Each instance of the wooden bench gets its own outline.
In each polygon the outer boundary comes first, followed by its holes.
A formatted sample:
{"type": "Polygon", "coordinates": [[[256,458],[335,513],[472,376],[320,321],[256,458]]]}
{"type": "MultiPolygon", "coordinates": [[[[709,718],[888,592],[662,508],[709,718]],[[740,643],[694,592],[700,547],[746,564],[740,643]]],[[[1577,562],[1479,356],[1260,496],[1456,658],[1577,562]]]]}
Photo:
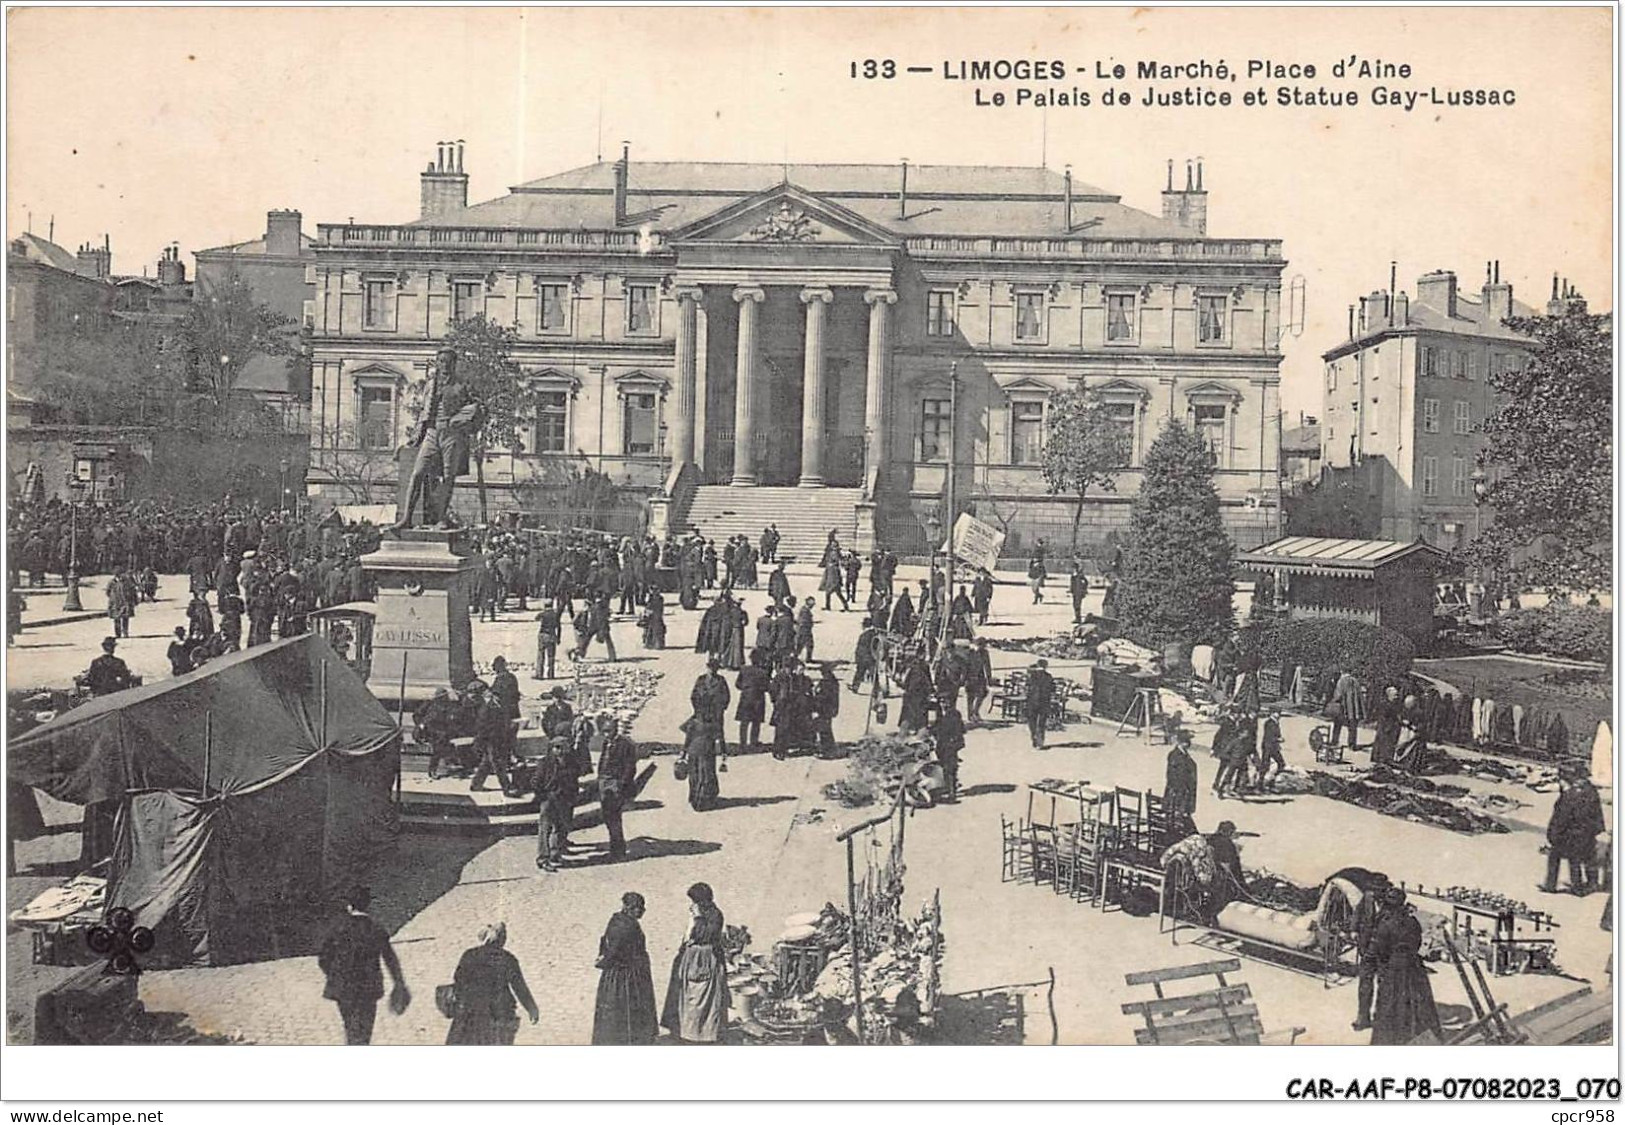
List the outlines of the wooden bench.
{"type": "Polygon", "coordinates": [[[1132,986],[1151,984],[1157,998],[1121,1004],[1124,1015],[1139,1015],[1146,1024],[1135,1032],[1139,1045],[1164,1045],[1293,1043],[1304,1029],[1298,1028],[1271,1036],[1264,1029],[1248,985],[1228,983],[1225,975],[1240,972],[1240,960],[1230,959],[1125,974],[1125,982],[1132,986]],[[1198,980],[1205,977],[1215,978],[1218,986],[1184,995],[1167,996],[1162,986],[1179,980],[1198,980]]]}

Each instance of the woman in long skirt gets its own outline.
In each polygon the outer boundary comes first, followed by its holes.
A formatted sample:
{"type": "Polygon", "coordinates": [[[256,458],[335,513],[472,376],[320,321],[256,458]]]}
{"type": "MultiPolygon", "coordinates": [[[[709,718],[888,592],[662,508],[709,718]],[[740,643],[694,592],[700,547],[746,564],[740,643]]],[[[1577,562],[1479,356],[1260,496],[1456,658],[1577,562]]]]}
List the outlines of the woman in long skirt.
{"type": "Polygon", "coordinates": [[[714,807],[720,791],[717,769],[717,744],[722,732],[709,721],[696,716],[690,720],[684,755],[687,762],[689,794],[689,803],[694,811],[705,811],[714,807]]]}
{"type": "Polygon", "coordinates": [[[601,971],[597,994],[592,1039],[593,1045],[653,1044],[658,1034],[651,968],[643,932],[639,922],[645,911],[645,899],[634,891],[622,895],[622,910],[612,916],[601,939],[597,966],[601,971]]]}
{"type": "Polygon", "coordinates": [[[720,1043],[726,1026],[729,998],[723,949],[724,917],[715,904],[711,888],[706,883],[696,883],[688,889],[692,920],[689,932],[674,959],[661,1021],[674,1037],[685,1043],[720,1043]]]}
{"type": "Polygon", "coordinates": [[[523,1006],[533,1025],[539,1020],[538,1008],[527,986],[516,958],[505,949],[506,926],[500,922],[482,928],[478,945],[463,952],[454,976],[455,1012],[446,1041],[447,1045],[512,1045],[519,1025],[515,1003],[523,1006]]]}
{"type": "Polygon", "coordinates": [[[1376,996],[1373,1008],[1373,1045],[1409,1044],[1426,1030],[1440,1036],[1441,1025],[1426,968],[1419,954],[1422,937],[1422,928],[1406,901],[1405,892],[1396,887],[1388,887],[1382,894],[1382,913],[1377,922],[1368,956],[1376,972],[1376,996]]]}

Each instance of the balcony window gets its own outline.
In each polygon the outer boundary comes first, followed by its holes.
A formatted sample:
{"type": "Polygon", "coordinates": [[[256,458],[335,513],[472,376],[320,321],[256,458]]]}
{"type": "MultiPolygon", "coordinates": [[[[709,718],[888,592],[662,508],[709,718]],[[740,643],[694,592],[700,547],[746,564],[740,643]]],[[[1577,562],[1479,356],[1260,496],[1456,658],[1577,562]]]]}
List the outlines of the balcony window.
{"type": "Polygon", "coordinates": [[[1042,339],[1043,329],[1043,309],[1044,295],[1040,292],[1017,292],[1015,296],[1015,340],[1027,342],[1037,342],[1042,339]]]}
{"type": "Polygon", "coordinates": [[[1036,465],[1041,463],[1044,413],[1044,403],[1040,401],[1014,401],[1011,406],[1011,441],[1012,445],[1011,462],[1018,465],[1036,465]]]}
{"type": "Polygon", "coordinates": [[[955,326],[955,293],[951,290],[933,290],[927,293],[926,314],[926,335],[933,337],[948,337],[954,334],[955,326]]]}
{"type": "Polygon", "coordinates": [[[565,284],[543,284],[538,286],[538,330],[545,333],[564,332],[568,330],[569,323],[568,288],[565,284]]]}
{"type": "Polygon", "coordinates": [[[627,285],[627,332],[632,335],[652,335],[655,331],[655,286],[642,284],[627,285]]]}
{"type": "Polygon", "coordinates": [[[949,398],[927,398],[922,401],[921,412],[921,427],[920,460],[925,461],[939,461],[947,458],[951,420],[949,398]]]}
{"type": "Polygon", "coordinates": [[[625,394],[623,410],[623,454],[629,457],[644,457],[657,455],[658,425],[656,413],[657,394],[651,392],[633,392],[625,394]]]}
{"type": "Polygon", "coordinates": [[[1226,297],[1199,295],[1197,299],[1198,325],[1198,343],[1215,344],[1223,343],[1225,338],[1226,297]]]}
{"type": "Polygon", "coordinates": [[[455,281],[452,286],[453,308],[452,313],[454,321],[465,321],[483,313],[483,283],[476,281],[455,281]]]}
{"type": "Polygon", "coordinates": [[[394,446],[394,388],[386,385],[364,385],[359,388],[359,399],[360,443],[364,450],[391,450],[394,446]]]}
{"type": "Polygon", "coordinates": [[[1109,294],[1107,300],[1107,340],[1113,342],[1128,342],[1134,340],[1135,305],[1136,297],[1132,294],[1109,294]]]}
{"type": "Polygon", "coordinates": [[[392,281],[385,279],[369,279],[364,282],[364,297],[363,322],[365,329],[386,330],[393,328],[393,308],[394,286],[392,281]]]}

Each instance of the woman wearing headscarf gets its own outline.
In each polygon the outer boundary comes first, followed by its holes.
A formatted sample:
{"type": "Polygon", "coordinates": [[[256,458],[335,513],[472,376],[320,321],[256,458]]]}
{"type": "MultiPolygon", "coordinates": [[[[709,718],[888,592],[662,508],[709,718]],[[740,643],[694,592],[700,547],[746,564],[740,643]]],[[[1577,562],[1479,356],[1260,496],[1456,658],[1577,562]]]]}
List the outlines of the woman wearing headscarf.
{"type": "Polygon", "coordinates": [[[611,917],[601,938],[596,965],[601,971],[597,994],[592,1039],[593,1045],[625,1045],[653,1043],[658,1034],[651,968],[643,932],[639,922],[645,911],[645,899],[635,891],[622,895],[622,909],[611,917]]]}
{"type": "Polygon", "coordinates": [[[1371,1045],[1409,1044],[1426,1030],[1440,1036],[1441,1025],[1425,966],[1419,954],[1422,937],[1421,926],[1401,889],[1391,886],[1381,892],[1382,910],[1367,954],[1376,976],[1376,996],[1372,1016],[1374,1027],[1371,1045]]]}
{"type": "Polygon", "coordinates": [[[504,948],[507,934],[505,923],[499,922],[481,928],[477,945],[463,953],[454,975],[455,1011],[446,1041],[447,1045],[512,1045],[519,1025],[516,1008],[523,1005],[532,1025],[538,1023],[539,1013],[516,958],[504,948]]]}
{"type": "Polygon", "coordinates": [[[685,1043],[720,1043],[725,1029],[729,1003],[723,947],[724,917],[714,902],[712,889],[706,883],[696,883],[688,889],[692,921],[687,935],[674,959],[661,1021],[674,1037],[685,1043]]]}

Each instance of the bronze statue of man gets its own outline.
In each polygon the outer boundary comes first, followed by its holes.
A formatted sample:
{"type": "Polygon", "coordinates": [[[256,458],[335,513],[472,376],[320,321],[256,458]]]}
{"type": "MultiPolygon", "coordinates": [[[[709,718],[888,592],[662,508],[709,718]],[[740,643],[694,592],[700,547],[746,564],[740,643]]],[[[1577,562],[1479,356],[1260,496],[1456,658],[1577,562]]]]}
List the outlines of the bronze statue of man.
{"type": "Polygon", "coordinates": [[[405,498],[397,517],[396,529],[435,525],[448,529],[456,525],[449,510],[456,477],[468,473],[470,441],[485,422],[485,409],[457,377],[455,350],[444,346],[437,354],[428,402],[414,439],[408,445],[418,448],[405,498]],[[414,524],[412,516],[422,502],[422,524],[414,524]]]}

